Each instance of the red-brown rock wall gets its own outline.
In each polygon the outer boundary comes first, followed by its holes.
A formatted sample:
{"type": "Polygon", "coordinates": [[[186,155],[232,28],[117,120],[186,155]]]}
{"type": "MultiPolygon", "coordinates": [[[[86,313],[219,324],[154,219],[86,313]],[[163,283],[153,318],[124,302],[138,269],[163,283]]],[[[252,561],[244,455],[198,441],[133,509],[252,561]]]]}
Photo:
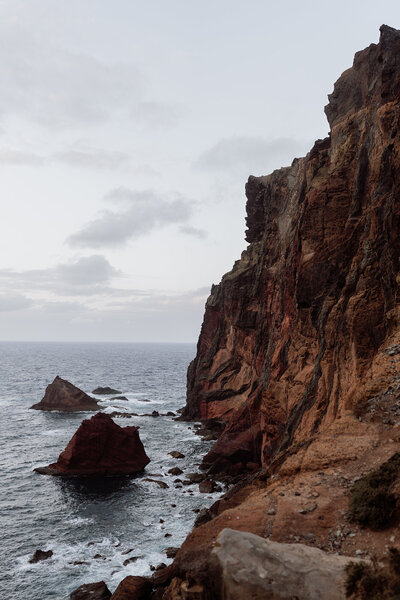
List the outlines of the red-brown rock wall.
{"type": "Polygon", "coordinates": [[[362,385],[377,350],[396,325],[400,244],[400,144],[399,139],[400,33],[383,25],[380,42],[356,54],[353,67],[344,73],[335,85],[326,112],[331,128],[330,137],[318,141],[305,158],[294,160],[291,167],[280,169],[265,177],[250,177],[246,186],[247,204],[247,249],[218,286],[213,286],[207,304],[196,356],[188,371],[188,395],[184,418],[217,419],[227,423],[226,428],[204,462],[222,468],[228,463],[258,462],[264,465],[278,452],[291,444],[308,438],[334,421],[362,385]]]}

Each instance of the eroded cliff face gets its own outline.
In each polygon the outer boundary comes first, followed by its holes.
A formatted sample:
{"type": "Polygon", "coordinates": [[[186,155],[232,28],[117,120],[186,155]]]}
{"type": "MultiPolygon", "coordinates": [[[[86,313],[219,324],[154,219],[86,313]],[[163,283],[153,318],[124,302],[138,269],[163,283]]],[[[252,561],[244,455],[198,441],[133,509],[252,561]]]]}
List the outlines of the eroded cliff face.
{"type": "Polygon", "coordinates": [[[364,395],[371,395],[371,368],[379,350],[397,329],[399,316],[400,194],[400,32],[383,25],[379,42],[356,54],[353,66],[339,77],[325,109],[331,129],[329,138],[318,140],[305,158],[295,159],[290,167],[280,169],[265,177],[250,177],[246,186],[247,204],[247,249],[218,286],[214,286],[208,299],[196,357],[188,370],[188,395],[184,418],[221,421],[226,427],[204,462],[216,471],[236,466],[238,471],[253,462],[267,466],[295,445],[306,443],[326,430],[364,395]]]}

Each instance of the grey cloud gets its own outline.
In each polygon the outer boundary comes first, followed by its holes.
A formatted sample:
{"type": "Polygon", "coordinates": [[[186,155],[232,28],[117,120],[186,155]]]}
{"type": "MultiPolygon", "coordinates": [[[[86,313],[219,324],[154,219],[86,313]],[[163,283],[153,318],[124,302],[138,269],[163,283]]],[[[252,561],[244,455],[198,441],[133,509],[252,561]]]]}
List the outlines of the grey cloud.
{"type": "Polygon", "coordinates": [[[17,293],[4,293],[0,295],[0,312],[10,312],[23,310],[32,306],[34,302],[29,298],[24,295],[17,293]]]}
{"type": "Polygon", "coordinates": [[[131,239],[137,238],[167,225],[187,223],[193,212],[192,206],[188,201],[178,194],[174,194],[171,200],[167,200],[155,192],[150,190],[141,192],[135,191],[125,188],[118,188],[108,193],[105,199],[113,202],[117,209],[103,211],[79,231],[71,236],[67,240],[72,246],[97,248],[104,246],[113,246],[120,245],[131,239]]]}
{"type": "Polygon", "coordinates": [[[0,151],[0,165],[29,166],[42,166],[45,160],[44,157],[40,156],[36,154],[12,149],[4,149],[0,151]]]}
{"type": "Polygon", "coordinates": [[[184,309],[204,307],[205,303],[210,292],[209,287],[203,287],[197,289],[175,294],[168,293],[163,293],[160,291],[149,291],[145,297],[138,296],[134,298],[112,300],[108,303],[108,307],[128,313],[132,310],[142,312],[163,312],[167,313],[174,312],[184,309]]]}
{"type": "Polygon", "coordinates": [[[108,282],[117,272],[105,258],[104,256],[98,255],[94,255],[89,257],[84,257],[73,263],[69,264],[63,264],[56,267],[55,272],[62,280],[69,284],[77,286],[102,284],[108,282]]]}
{"type": "Polygon", "coordinates": [[[3,339],[92,341],[121,341],[176,342],[193,342],[197,339],[203,313],[205,301],[209,288],[172,296],[155,293],[145,301],[129,302],[112,305],[101,308],[78,302],[45,302],[38,301],[32,306],[18,312],[0,313],[0,327],[3,339]]]}
{"type": "Polygon", "coordinates": [[[177,105],[157,102],[140,102],[133,108],[132,113],[133,118],[138,121],[144,123],[147,127],[159,129],[169,128],[176,125],[181,115],[182,110],[177,105]]]}
{"type": "Polygon", "coordinates": [[[73,167],[86,168],[91,168],[103,170],[106,169],[112,170],[124,165],[129,161],[129,157],[126,153],[108,151],[92,150],[84,150],[70,149],[54,154],[53,157],[56,160],[73,167]]]}
{"type": "Polygon", "coordinates": [[[74,52],[43,36],[39,36],[9,20],[0,23],[0,86],[2,91],[0,99],[0,115],[20,115],[45,127],[56,128],[82,127],[82,125],[95,125],[120,116],[131,120],[135,119],[151,126],[157,126],[171,114],[171,107],[160,102],[150,102],[146,96],[146,81],[144,76],[133,64],[125,63],[110,64],[86,53],[74,52]]]}
{"type": "Polygon", "coordinates": [[[193,226],[188,225],[184,225],[179,228],[179,231],[184,234],[199,238],[200,239],[204,239],[207,237],[207,233],[205,230],[193,227],[193,226]]]}
{"type": "Polygon", "coordinates": [[[212,147],[201,154],[195,163],[196,168],[212,172],[227,172],[238,171],[248,173],[267,173],[273,169],[290,164],[294,158],[307,152],[309,142],[283,138],[273,140],[269,140],[259,137],[233,137],[220,140],[212,147]]]}
{"type": "Polygon", "coordinates": [[[0,270],[0,281],[14,289],[44,290],[63,295],[93,295],[103,291],[110,281],[118,272],[102,255],[94,255],[89,257],[84,257],[70,263],[60,264],[48,269],[37,269],[22,271],[16,271],[8,269],[0,270]]]}

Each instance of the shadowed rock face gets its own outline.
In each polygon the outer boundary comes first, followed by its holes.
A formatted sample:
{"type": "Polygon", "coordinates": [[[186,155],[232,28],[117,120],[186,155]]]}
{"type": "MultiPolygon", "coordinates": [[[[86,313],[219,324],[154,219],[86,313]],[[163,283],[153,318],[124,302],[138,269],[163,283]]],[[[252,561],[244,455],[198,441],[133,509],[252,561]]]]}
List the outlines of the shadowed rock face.
{"type": "Polygon", "coordinates": [[[138,432],[139,427],[120,427],[107,415],[103,413],[98,413],[88,420],[84,420],[56,462],[46,467],[35,468],[35,471],[41,474],[69,477],[117,476],[132,475],[141,471],[150,461],[146,454],[138,432]]]}
{"type": "Polygon", "coordinates": [[[31,407],[32,409],[48,411],[56,410],[68,412],[81,411],[95,411],[100,409],[97,401],[89,396],[84,392],[66,380],[57,375],[53,382],[47,386],[45,394],[41,401],[31,407]]]}
{"type": "Polygon", "coordinates": [[[331,129],[329,137],[317,142],[305,158],[295,159],[290,167],[280,169],[265,177],[250,177],[246,186],[247,204],[247,249],[218,286],[213,286],[207,302],[196,357],[189,367],[187,402],[182,418],[225,421],[226,428],[203,462],[218,471],[233,465],[241,467],[252,461],[266,467],[275,456],[325,430],[340,416],[366,382],[372,362],[379,348],[397,328],[399,315],[400,197],[400,103],[400,32],[382,25],[379,45],[373,44],[355,55],[353,66],[338,79],[325,110],[331,129]]]}

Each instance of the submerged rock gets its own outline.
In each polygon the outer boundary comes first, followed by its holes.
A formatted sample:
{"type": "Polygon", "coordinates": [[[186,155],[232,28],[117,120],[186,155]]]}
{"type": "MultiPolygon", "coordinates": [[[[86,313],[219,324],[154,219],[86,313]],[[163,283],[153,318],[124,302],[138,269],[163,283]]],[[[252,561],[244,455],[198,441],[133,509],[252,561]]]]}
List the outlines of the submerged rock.
{"type": "Polygon", "coordinates": [[[100,407],[95,399],[92,398],[80,389],[68,381],[58,376],[57,375],[53,382],[47,386],[43,399],[38,403],[30,407],[36,410],[53,411],[53,410],[69,412],[80,411],[95,411],[100,409],[100,407]]]}
{"type": "Polygon", "coordinates": [[[53,551],[49,550],[48,551],[44,551],[40,549],[37,549],[34,554],[33,554],[29,560],[29,563],[34,564],[41,561],[45,560],[49,558],[53,555],[53,551]]]}
{"type": "Polygon", "coordinates": [[[185,458],[185,455],[178,451],[172,451],[168,453],[170,454],[169,455],[176,459],[185,458]]]}
{"type": "Polygon", "coordinates": [[[34,470],[41,474],[69,477],[81,476],[85,477],[102,476],[115,476],[132,475],[141,471],[150,461],[146,454],[138,432],[139,427],[119,427],[107,414],[98,413],[90,419],[84,420],[56,462],[46,467],[39,467],[34,470]]]}
{"type": "Polygon", "coordinates": [[[162,489],[167,489],[170,487],[166,483],[162,481],[149,478],[144,478],[143,481],[151,482],[156,484],[162,489]]]}
{"type": "Polygon", "coordinates": [[[70,594],[70,600],[109,600],[111,597],[111,593],[104,581],[92,583],[82,585],[70,594]]]}
{"type": "Polygon", "coordinates": [[[177,476],[183,473],[183,471],[178,467],[174,467],[170,469],[169,468],[168,473],[174,476],[177,476]]]}
{"type": "Polygon", "coordinates": [[[107,387],[98,387],[93,390],[92,393],[99,395],[122,394],[121,393],[121,391],[114,389],[110,387],[106,386],[107,387]]]}

